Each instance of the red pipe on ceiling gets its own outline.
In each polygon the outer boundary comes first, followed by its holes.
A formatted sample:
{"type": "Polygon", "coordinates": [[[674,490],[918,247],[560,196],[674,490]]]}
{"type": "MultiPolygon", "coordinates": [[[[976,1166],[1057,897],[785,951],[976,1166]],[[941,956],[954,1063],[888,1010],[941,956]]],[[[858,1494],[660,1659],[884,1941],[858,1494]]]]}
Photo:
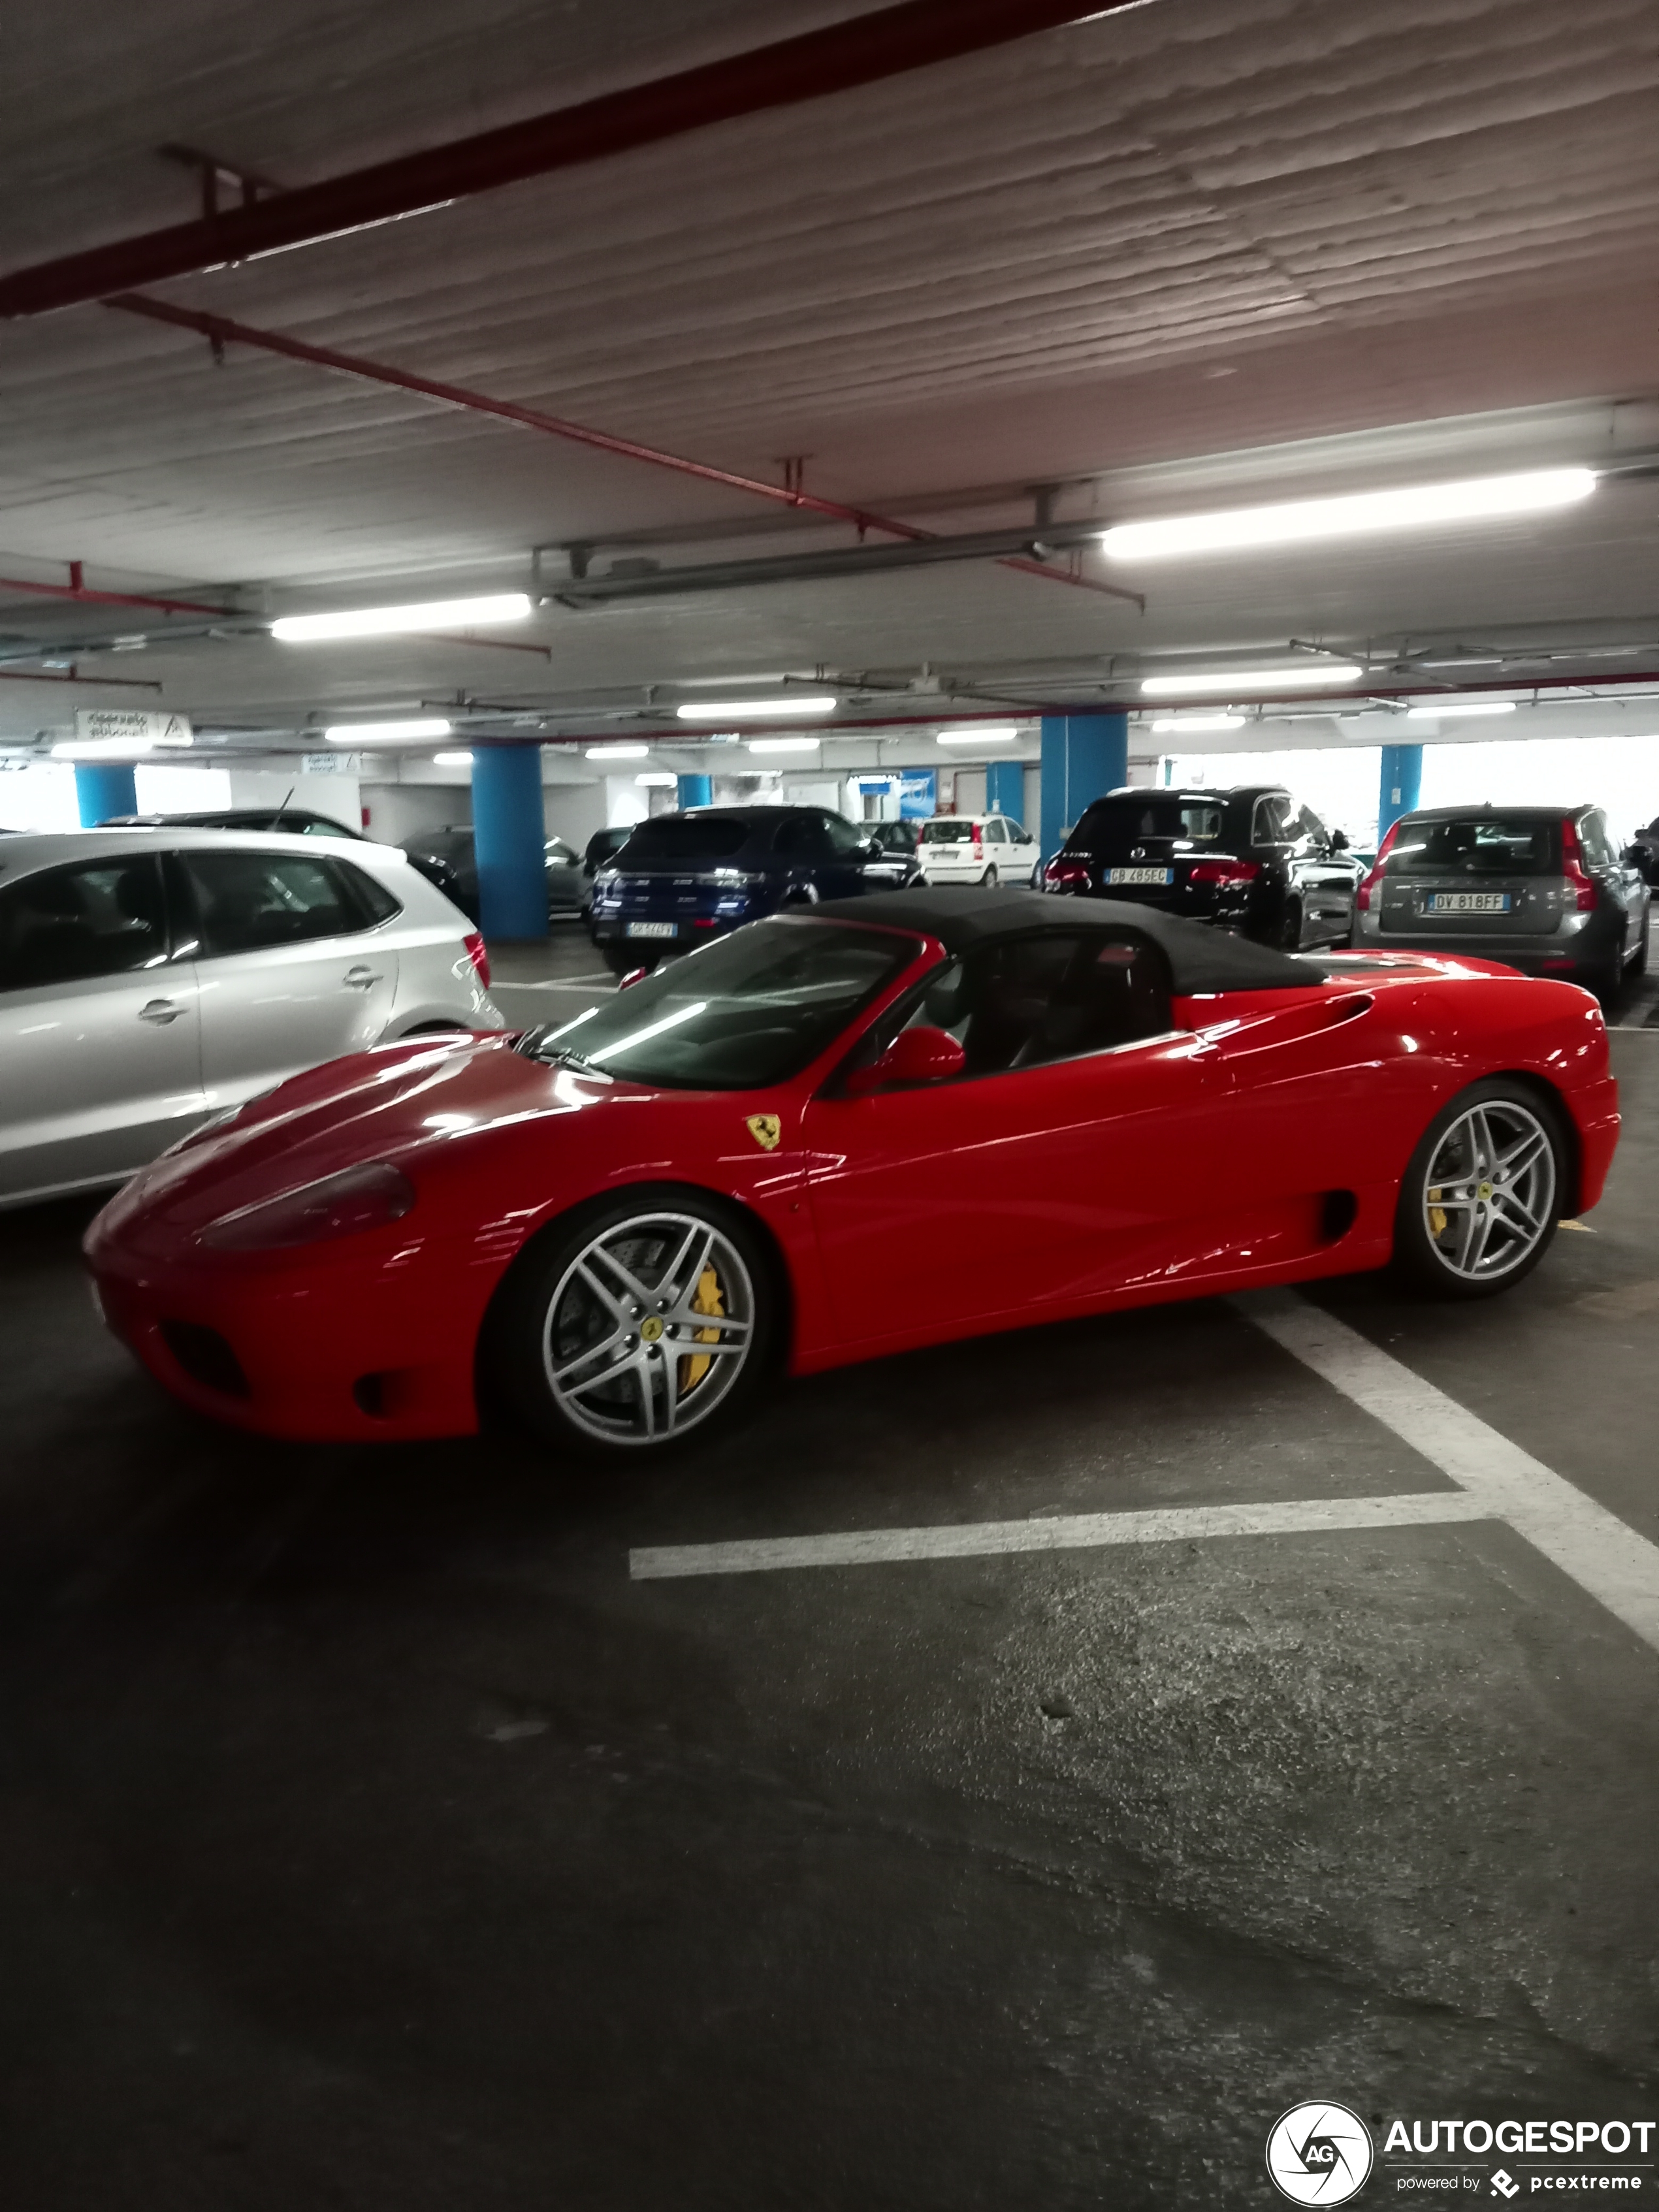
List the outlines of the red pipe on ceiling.
{"type": "Polygon", "coordinates": [[[125,607],[162,612],[186,612],[229,617],[234,611],[184,599],[102,592],[83,586],[82,562],[70,562],[70,581],[67,584],[54,584],[0,576],[0,592],[11,591],[87,604],[125,607]]]}
{"type": "Polygon", "coordinates": [[[684,71],[194,220],[27,268],[0,281],[0,318],[39,314],[126,289],[329,239],[734,118],[822,97],[1024,38],[1039,31],[1147,3],[1143,0],[903,0],[902,3],[684,71]]]}
{"type": "MultiPolygon", "coordinates": [[[[570,421],[530,407],[210,313],[187,309],[143,295],[123,294],[104,300],[104,306],[194,332],[218,346],[238,343],[362,380],[372,381],[627,459],[654,465],[803,512],[902,539],[926,543],[937,534],[855,506],[821,497],[799,488],[754,478],[570,421]]],[[[1017,556],[1000,565],[1145,605],[1140,594],[1017,556]]]]}

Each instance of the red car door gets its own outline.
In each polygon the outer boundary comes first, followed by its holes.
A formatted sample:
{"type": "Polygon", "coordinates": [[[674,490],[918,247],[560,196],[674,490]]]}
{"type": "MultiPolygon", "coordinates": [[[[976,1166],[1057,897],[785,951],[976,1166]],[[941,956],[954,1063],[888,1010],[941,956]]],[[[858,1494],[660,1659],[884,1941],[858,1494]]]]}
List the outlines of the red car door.
{"type": "Polygon", "coordinates": [[[1158,1008],[1139,1007],[1133,1018],[1158,1033],[1080,1053],[1065,1048],[1091,1037],[1074,984],[1094,989],[1103,941],[1050,934],[996,947],[985,974],[963,963],[964,996],[974,1003],[960,1027],[969,1072],[947,1083],[859,1097],[825,1094],[810,1103],[802,1124],[811,1212],[838,1332],[845,1345],[922,1340],[1000,1321],[1084,1307],[1131,1283],[1180,1273],[1202,1246],[1220,1175],[1212,1048],[1194,1036],[1170,1034],[1167,991],[1158,1008]]]}

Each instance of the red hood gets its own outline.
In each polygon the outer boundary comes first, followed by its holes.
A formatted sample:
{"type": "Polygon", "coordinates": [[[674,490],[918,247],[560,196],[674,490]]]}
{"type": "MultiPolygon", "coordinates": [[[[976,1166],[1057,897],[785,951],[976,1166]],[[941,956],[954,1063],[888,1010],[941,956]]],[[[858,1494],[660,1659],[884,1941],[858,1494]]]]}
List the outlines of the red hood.
{"type": "Polygon", "coordinates": [[[509,1125],[565,1119],[649,1102],[659,1094],[647,1088],[531,1060],[514,1051],[512,1038],[498,1035],[419,1039],[337,1060],[294,1079],[247,1108],[236,1123],[162,1158],[126,1185],[99,1218],[103,1230],[129,1226],[142,1216],[173,1231],[193,1230],[227,1212],[364,1162],[392,1159],[418,1181],[422,1168],[474,1152],[478,1139],[509,1125]]]}

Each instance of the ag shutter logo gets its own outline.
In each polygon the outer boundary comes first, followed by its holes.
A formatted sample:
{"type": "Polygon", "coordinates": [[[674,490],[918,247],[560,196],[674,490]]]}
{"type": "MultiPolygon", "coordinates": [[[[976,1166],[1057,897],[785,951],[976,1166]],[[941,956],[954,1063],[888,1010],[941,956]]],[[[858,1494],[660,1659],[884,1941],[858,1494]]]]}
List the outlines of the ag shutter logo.
{"type": "Polygon", "coordinates": [[[1363,2188],[1371,2172],[1374,2153],[1369,2130],[1355,2113],[1339,2104],[1325,2101],[1300,2104],[1284,2113],[1270,2132],[1266,2153],[1268,2175],[1283,2197],[1300,2205],[1336,2206],[1347,2203],[1363,2188]]]}

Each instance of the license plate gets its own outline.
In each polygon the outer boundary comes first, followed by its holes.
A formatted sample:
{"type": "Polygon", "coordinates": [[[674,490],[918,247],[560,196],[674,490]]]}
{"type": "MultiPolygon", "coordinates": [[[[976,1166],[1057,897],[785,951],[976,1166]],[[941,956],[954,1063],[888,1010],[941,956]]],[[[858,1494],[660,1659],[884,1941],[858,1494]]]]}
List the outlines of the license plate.
{"type": "Polygon", "coordinates": [[[1425,910],[1435,914],[1468,913],[1507,913],[1511,907],[1510,895],[1504,893],[1456,893],[1430,894],[1425,901],[1425,910]]]}
{"type": "Polygon", "coordinates": [[[1114,885],[1170,885],[1173,881],[1173,869],[1167,867],[1143,866],[1114,866],[1108,871],[1107,882],[1114,885]]]}
{"type": "Polygon", "coordinates": [[[626,933],[629,938],[639,939],[672,939],[678,935],[677,925],[668,921],[629,921],[626,926],[626,933]]]}

